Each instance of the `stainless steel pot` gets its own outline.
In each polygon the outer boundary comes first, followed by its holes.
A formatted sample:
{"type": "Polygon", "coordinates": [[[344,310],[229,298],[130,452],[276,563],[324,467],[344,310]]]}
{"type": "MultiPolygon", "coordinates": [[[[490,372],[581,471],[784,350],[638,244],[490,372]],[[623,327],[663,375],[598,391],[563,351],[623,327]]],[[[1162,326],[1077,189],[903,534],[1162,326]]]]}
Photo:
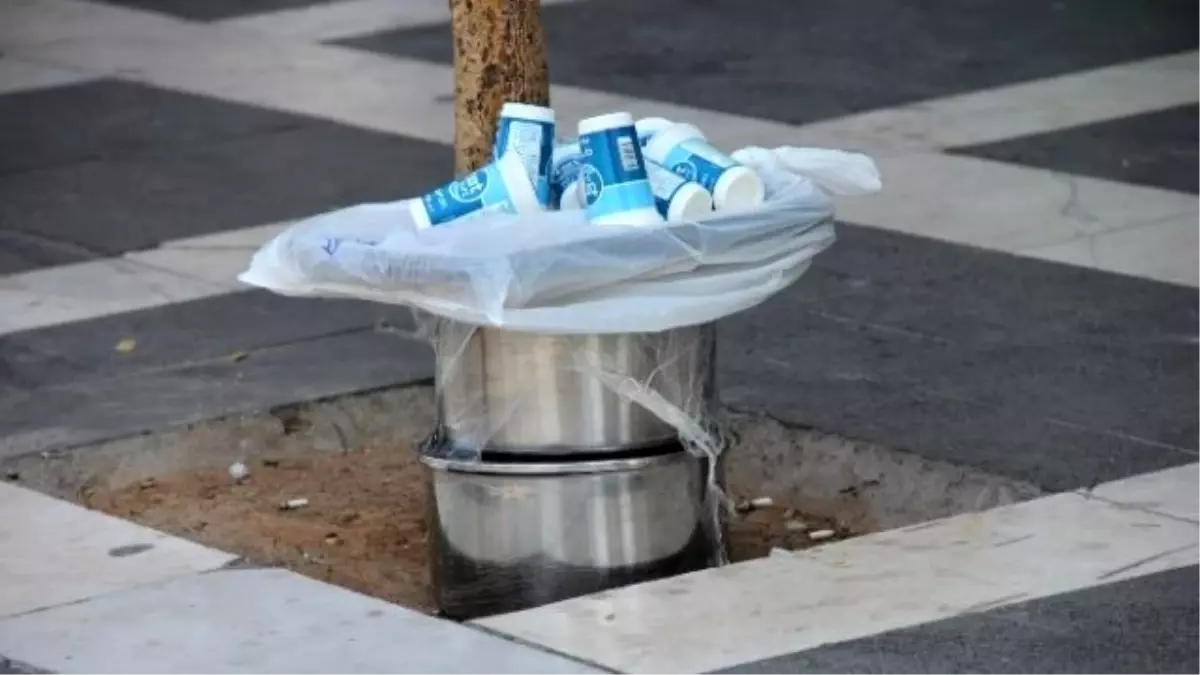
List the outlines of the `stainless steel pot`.
{"type": "Polygon", "coordinates": [[[589,335],[560,335],[525,333],[447,323],[437,335],[437,375],[439,412],[446,438],[457,447],[521,453],[564,454],[589,453],[647,447],[674,440],[677,430],[634,398],[648,394],[694,418],[707,417],[713,393],[714,329],[711,324],[653,333],[589,335]]]}
{"type": "Polygon", "coordinates": [[[551,463],[454,462],[427,451],[421,457],[428,471],[432,573],[439,606],[447,616],[464,619],[530,607],[608,588],[700,569],[716,560],[712,515],[705,480],[706,463],[682,451],[637,459],[551,463]]]}

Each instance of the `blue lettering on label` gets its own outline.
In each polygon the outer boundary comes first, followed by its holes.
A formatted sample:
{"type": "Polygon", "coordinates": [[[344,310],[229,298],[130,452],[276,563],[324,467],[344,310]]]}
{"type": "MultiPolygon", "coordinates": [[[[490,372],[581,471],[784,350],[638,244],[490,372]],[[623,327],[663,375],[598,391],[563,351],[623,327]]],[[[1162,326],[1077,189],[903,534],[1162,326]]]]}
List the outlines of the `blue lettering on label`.
{"type": "Polygon", "coordinates": [[[588,213],[593,218],[615,215],[624,212],[655,207],[640,147],[637,143],[635,129],[631,127],[605,130],[580,136],[580,145],[585,164],[581,176],[588,213]]]}
{"type": "Polygon", "coordinates": [[[493,154],[494,159],[498,159],[508,152],[515,152],[520,156],[540,202],[546,204],[550,194],[550,183],[549,178],[553,147],[553,125],[549,123],[511,118],[500,118],[493,154]]]}
{"type": "Polygon", "coordinates": [[[487,171],[480,170],[463,178],[449,185],[447,189],[451,197],[459,202],[468,203],[476,200],[483,194],[487,187],[488,183],[487,171]]]}
{"type": "Polygon", "coordinates": [[[431,225],[435,226],[463,218],[497,211],[513,213],[515,209],[508,195],[507,187],[498,172],[497,166],[493,163],[481,170],[438,188],[425,195],[421,198],[431,225]]]}
{"type": "Polygon", "coordinates": [[[697,171],[696,166],[689,161],[679,162],[671,167],[671,171],[677,175],[688,181],[696,181],[697,171]]]}
{"type": "Polygon", "coordinates": [[[584,190],[585,203],[590,206],[598,200],[604,188],[604,181],[603,177],[595,167],[589,165],[584,167],[581,173],[584,190]]]}
{"type": "Polygon", "coordinates": [[[673,147],[665,155],[663,165],[670,167],[671,171],[687,180],[699,183],[707,190],[712,191],[720,177],[726,169],[738,164],[722,154],[704,141],[690,140],[673,147]]]}

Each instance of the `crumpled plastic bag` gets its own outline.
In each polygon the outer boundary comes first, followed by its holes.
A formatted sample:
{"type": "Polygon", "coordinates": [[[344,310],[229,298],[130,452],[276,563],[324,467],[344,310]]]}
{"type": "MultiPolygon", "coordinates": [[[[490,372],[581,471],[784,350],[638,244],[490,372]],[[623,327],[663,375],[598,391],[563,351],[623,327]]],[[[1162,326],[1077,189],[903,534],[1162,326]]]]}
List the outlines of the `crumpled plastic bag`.
{"type": "Polygon", "coordinates": [[[766,203],[750,211],[715,214],[695,221],[633,227],[589,225],[584,211],[555,211],[522,215],[498,214],[419,231],[414,225],[405,201],[355,206],[300,221],[261,247],[240,280],[284,295],[356,298],[413,307],[450,320],[519,331],[568,334],[654,332],[712,321],[759,304],[800,278],[814,256],[833,243],[834,194],[859,195],[877,191],[881,185],[874,163],[864,155],[832,150],[783,147],[772,150],[746,148],[739,158],[758,173],[766,185],[766,203]]]}

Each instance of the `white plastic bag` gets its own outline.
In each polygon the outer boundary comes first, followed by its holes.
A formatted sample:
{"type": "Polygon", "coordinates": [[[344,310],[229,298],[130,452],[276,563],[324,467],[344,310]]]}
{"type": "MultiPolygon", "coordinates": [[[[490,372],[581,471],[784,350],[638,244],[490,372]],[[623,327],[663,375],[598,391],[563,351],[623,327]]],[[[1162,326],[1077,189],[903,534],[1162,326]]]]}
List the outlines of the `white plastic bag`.
{"type": "Polygon", "coordinates": [[[773,151],[754,149],[743,160],[765,180],[767,203],[752,211],[731,214],[717,213],[698,221],[636,227],[590,226],[583,211],[562,211],[520,216],[500,214],[426,230],[415,229],[405,201],[357,206],[317,216],[292,226],[258,251],[241,281],[288,295],[349,297],[410,306],[453,320],[529,332],[570,333],[652,332],[714,320],[757,305],[795,281],[807,268],[813,256],[834,242],[832,194],[867,194],[880,188],[872,160],[862,155],[814,149],[780,148],[773,151]]]}

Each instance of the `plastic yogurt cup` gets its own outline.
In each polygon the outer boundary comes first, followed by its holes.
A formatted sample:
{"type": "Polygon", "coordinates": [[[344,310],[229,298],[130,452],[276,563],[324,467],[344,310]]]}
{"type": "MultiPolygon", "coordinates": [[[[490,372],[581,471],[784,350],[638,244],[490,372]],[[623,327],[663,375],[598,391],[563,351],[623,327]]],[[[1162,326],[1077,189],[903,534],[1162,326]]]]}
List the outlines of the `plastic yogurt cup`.
{"type": "Polygon", "coordinates": [[[635,127],[638,136],[639,142],[644,146],[653,135],[664,129],[673,126],[673,122],[665,118],[659,117],[649,117],[640,119],[635,122],[635,127]]]}
{"type": "Polygon", "coordinates": [[[716,210],[738,210],[757,206],[765,200],[765,190],[762,180],[749,168],[740,164],[708,143],[698,128],[689,124],[676,124],[654,134],[645,145],[645,156],[687,180],[697,182],[711,193],[716,210]]]}
{"type": "Polygon", "coordinates": [[[543,210],[521,157],[516,153],[508,153],[481,169],[437,188],[418,199],[409,200],[409,209],[417,229],[443,226],[450,223],[497,212],[510,213],[525,213],[543,210]]]}
{"type": "Polygon", "coordinates": [[[700,184],[686,180],[652,161],[646,161],[647,173],[658,212],[669,222],[693,220],[713,213],[713,198],[700,184]]]}
{"type": "Polygon", "coordinates": [[[582,201],[579,197],[579,186],[578,179],[584,163],[584,157],[577,141],[557,146],[553,149],[550,177],[551,206],[562,210],[579,209],[583,207],[582,201]]]}
{"type": "Polygon", "coordinates": [[[598,225],[647,225],[663,223],[663,219],[656,208],[632,117],[629,113],[619,112],[584,119],[579,122],[579,143],[584,159],[579,179],[589,221],[598,225]]]}
{"type": "Polygon", "coordinates": [[[507,101],[501,108],[493,151],[493,158],[499,160],[505,153],[514,152],[520,156],[535,187],[535,191],[542,204],[546,206],[550,205],[550,193],[549,174],[554,141],[555,115],[553,110],[547,107],[507,101]]]}

